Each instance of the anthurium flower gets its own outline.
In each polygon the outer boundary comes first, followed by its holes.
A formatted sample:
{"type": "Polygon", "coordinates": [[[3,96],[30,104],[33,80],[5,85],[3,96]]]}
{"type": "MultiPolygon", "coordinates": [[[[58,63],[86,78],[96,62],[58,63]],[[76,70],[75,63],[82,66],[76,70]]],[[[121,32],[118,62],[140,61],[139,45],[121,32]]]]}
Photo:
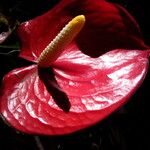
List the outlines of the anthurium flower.
{"type": "Polygon", "coordinates": [[[57,135],[71,133],[90,126],[102,120],[126,103],[142,83],[147,72],[148,66],[149,50],[140,50],[149,48],[144,43],[140,33],[139,27],[132,17],[122,7],[100,0],[69,0],[63,0],[51,10],[45,14],[34,19],[24,23],[19,27],[18,31],[21,41],[21,48],[20,57],[24,58],[35,63],[27,67],[18,68],[8,73],[3,79],[3,84],[1,88],[0,99],[0,110],[2,115],[6,120],[12,126],[21,131],[28,133],[51,135],[57,135]],[[82,15],[78,18],[82,18],[77,25],[71,27],[67,22],[77,15],[82,15]],[[74,38],[81,28],[83,28],[75,40],[74,38]],[[83,15],[87,18],[85,23],[83,15]],[[66,28],[65,24],[70,27],[66,28]],[[85,24],[83,26],[78,24],[85,24]]]}

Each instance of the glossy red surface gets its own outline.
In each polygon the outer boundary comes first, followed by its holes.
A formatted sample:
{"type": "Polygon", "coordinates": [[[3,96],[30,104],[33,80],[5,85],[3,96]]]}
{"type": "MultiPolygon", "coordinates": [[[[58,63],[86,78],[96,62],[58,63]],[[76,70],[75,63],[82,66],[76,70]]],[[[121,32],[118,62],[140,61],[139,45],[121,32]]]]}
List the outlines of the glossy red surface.
{"type": "Polygon", "coordinates": [[[115,50],[107,53],[98,58],[94,59],[85,55],[78,50],[74,45],[69,47],[55,63],[54,63],[53,67],[56,83],[50,73],[48,76],[47,82],[51,81],[51,86],[59,92],[54,94],[60,94],[60,100],[64,97],[60,91],[62,91],[67,95],[70,105],[70,109],[66,112],[58,106],[52,92],[48,92],[47,88],[39,74],[36,64],[31,66],[14,70],[5,76],[3,83],[3,94],[1,97],[1,111],[3,115],[10,124],[17,129],[29,133],[55,135],[71,133],[94,124],[100,121],[127,102],[141,84],[147,71],[148,65],[148,61],[149,51],[139,51],[115,50]]]}
{"type": "Polygon", "coordinates": [[[68,45],[63,53],[53,65],[46,69],[39,69],[37,65],[35,64],[31,66],[16,69],[10,72],[4,77],[0,97],[0,109],[1,113],[9,124],[19,130],[28,133],[51,135],[57,135],[71,133],[90,126],[102,120],[126,103],[135,92],[141,84],[147,72],[149,52],[148,50],[141,50],[147,48],[142,40],[138,26],[134,20],[122,7],[108,3],[102,0],[81,0],[63,0],[51,10],[45,14],[34,19],[24,23],[19,27],[18,31],[21,41],[21,51],[20,56],[31,61],[36,62],[41,52],[47,45],[57,34],[68,21],[74,16],[80,14],[84,14],[86,18],[86,25],[77,38],[69,45],[68,45]],[[100,56],[95,59],[89,56],[100,56]]]}
{"type": "Polygon", "coordinates": [[[24,58],[32,61],[36,61],[42,51],[64,26],[75,16],[83,14],[86,18],[86,22],[85,26],[79,35],[76,39],[76,43],[81,51],[93,57],[97,57],[104,53],[113,49],[119,48],[126,49],[145,49],[148,47],[144,43],[141,37],[140,29],[134,19],[120,6],[109,3],[102,0],[61,0],[55,7],[46,13],[32,20],[26,22],[22,24],[19,28],[18,33],[20,37],[21,41],[21,51],[20,56],[24,58]]]}

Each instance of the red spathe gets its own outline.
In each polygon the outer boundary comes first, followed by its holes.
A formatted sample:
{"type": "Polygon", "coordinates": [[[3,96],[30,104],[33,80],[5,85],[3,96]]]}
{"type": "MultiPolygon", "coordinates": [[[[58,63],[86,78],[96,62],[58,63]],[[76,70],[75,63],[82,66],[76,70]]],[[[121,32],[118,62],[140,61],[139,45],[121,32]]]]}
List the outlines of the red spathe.
{"type": "Polygon", "coordinates": [[[17,129],[29,133],[55,135],[71,133],[83,128],[90,126],[102,120],[115,110],[122,106],[126,102],[127,102],[141,84],[147,71],[148,63],[148,59],[149,51],[139,51],[115,50],[107,53],[98,58],[94,59],[82,53],[73,46],[72,46],[54,63],[53,68],[56,80],[62,91],[64,91],[69,99],[71,106],[69,112],[64,112],[56,103],[51,94],[46,89],[45,85],[39,77],[37,65],[33,65],[28,67],[16,69],[6,75],[3,81],[3,94],[1,98],[1,110],[3,115],[9,123],[17,129]]]}
{"type": "Polygon", "coordinates": [[[93,57],[97,57],[111,50],[120,48],[121,49],[145,49],[149,48],[144,44],[140,31],[139,27],[135,20],[127,13],[127,11],[120,6],[109,3],[102,0],[61,0],[55,7],[46,13],[32,20],[28,21],[24,23],[19,27],[18,32],[21,42],[21,51],[20,56],[31,61],[36,61],[40,54],[43,50],[54,38],[63,27],[74,17],[78,15],[85,15],[86,19],[85,25],[83,29],[77,38],[75,43],[79,48],[82,52],[93,57]]]}
{"type": "Polygon", "coordinates": [[[26,67],[16,69],[10,72],[4,77],[0,97],[0,109],[1,113],[9,124],[19,130],[28,133],[51,135],[57,135],[71,133],[90,126],[102,120],[126,103],[142,83],[147,72],[148,64],[149,50],[139,51],[142,49],[147,49],[147,47],[144,43],[140,33],[139,27],[132,17],[121,7],[101,0],[63,0],[51,10],[45,14],[34,19],[24,23],[19,27],[18,32],[21,42],[21,49],[20,56],[28,60],[35,62],[42,51],[72,17],[83,14],[86,18],[86,22],[85,26],[77,38],[69,45],[65,49],[61,56],[50,67],[45,70],[39,68],[36,64],[26,67]]]}

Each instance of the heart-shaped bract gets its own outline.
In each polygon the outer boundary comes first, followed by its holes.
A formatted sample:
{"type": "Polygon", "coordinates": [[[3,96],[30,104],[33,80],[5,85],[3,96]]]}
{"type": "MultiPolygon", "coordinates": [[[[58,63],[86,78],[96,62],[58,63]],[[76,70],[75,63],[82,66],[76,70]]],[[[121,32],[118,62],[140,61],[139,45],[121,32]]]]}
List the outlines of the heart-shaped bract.
{"type": "Polygon", "coordinates": [[[144,43],[141,37],[139,28],[134,20],[122,7],[108,3],[102,0],[85,0],[81,1],[77,0],[63,0],[51,10],[45,14],[34,19],[24,23],[19,27],[18,31],[21,41],[21,51],[20,56],[30,61],[37,62],[37,59],[43,50],[52,39],[53,39],[68,20],[74,16],[82,14],[86,16],[86,22],[85,27],[78,37],[69,45],[65,49],[61,56],[55,61],[51,67],[45,69],[39,68],[36,64],[26,67],[16,69],[8,73],[4,78],[0,93],[0,110],[2,115],[6,120],[10,124],[17,129],[24,132],[29,133],[51,135],[57,135],[71,133],[90,126],[102,120],[126,103],[135,92],[141,84],[147,72],[148,64],[149,50],[142,51],[133,49],[146,49],[147,47],[144,43]],[[100,56],[96,58],[92,58],[91,56],[100,56]],[[125,49],[131,49],[133,50],[123,50],[125,49]]]}
{"type": "Polygon", "coordinates": [[[31,20],[24,23],[19,27],[18,32],[21,42],[21,49],[20,56],[28,60],[33,61],[37,61],[37,59],[43,50],[54,38],[65,25],[75,16],[83,14],[86,18],[86,22],[84,28],[76,39],[76,43],[82,52],[89,55],[93,57],[97,57],[113,49],[148,49],[148,46],[145,45],[142,38],[139,27],[135,20],[129,15],[127,11],[120,6],[112,4],[102,0],[68,0],[61,0],[55,7],[46,13],[36,18],[31,20]]]}
{"type": "Polygon", "coordinates": [[[47,82],[51,82],[51,86],[58,90],[56,94],[60,94],[60,100],[63,99],[62,91],[66,94],[71,107],[68,112],[63,111],[55,102],[55,98],[52,94],[52,90],[50,94],[43,81],[40,77],[37,65],[34,65],[27,67],[14,70],[5,76],[3,83],[3,93],[1,97],[1,111],[3,115],[10,124],[17,129],[27,133],[44,134],[53,135],[70,133],[86,127],[90,126],[103,119],[126,102],[127,102],[141,84],[147,71],[149,51],[142,51],[134,50],[130,51],[126,50],[115,50],[107,53],[98,58],[94,59],[82,53],[73,45],[66,51],[62,55],[54,64],[53,67],[54,77],[57,82],[53,82],[53,78],[50,74],[48,79],[47,77],[47,82]]]}

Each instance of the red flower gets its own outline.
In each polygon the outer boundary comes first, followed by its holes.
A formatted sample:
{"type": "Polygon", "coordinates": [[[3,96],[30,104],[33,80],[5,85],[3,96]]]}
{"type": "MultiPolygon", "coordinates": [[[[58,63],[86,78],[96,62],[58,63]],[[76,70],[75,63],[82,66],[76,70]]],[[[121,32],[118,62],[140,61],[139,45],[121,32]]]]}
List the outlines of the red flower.
{"type": "Polygon", "coordinates": [[[51,10],[45,14],[34,19],[26,22],[19,27],[18,31],[21,41],[21,51],[20,56],[30,61],[37,62],[37,60],[42,51],[70,19],[77,15],[84,14],[87,20],[85,26],[77,38],[72,43],[67,46],[61,56],[48,68],[39,70],[36,64],[26,67],[16,69],[8,73],[4,78],[0,98],[0,111],[5,118],[12,126],[21,131],[30,133],[54,135],[70,133],[92,125],[100,121],[109,115],[128,101],[142,83],[146,74],[148,67],[149,50],[141,51],[139,50],[143,49],[149,48],[144,43],[141,37],[140,31],[137,24],[134,20],[122,7],[100,0],[69,0],[63,0],[51,10]]]}

